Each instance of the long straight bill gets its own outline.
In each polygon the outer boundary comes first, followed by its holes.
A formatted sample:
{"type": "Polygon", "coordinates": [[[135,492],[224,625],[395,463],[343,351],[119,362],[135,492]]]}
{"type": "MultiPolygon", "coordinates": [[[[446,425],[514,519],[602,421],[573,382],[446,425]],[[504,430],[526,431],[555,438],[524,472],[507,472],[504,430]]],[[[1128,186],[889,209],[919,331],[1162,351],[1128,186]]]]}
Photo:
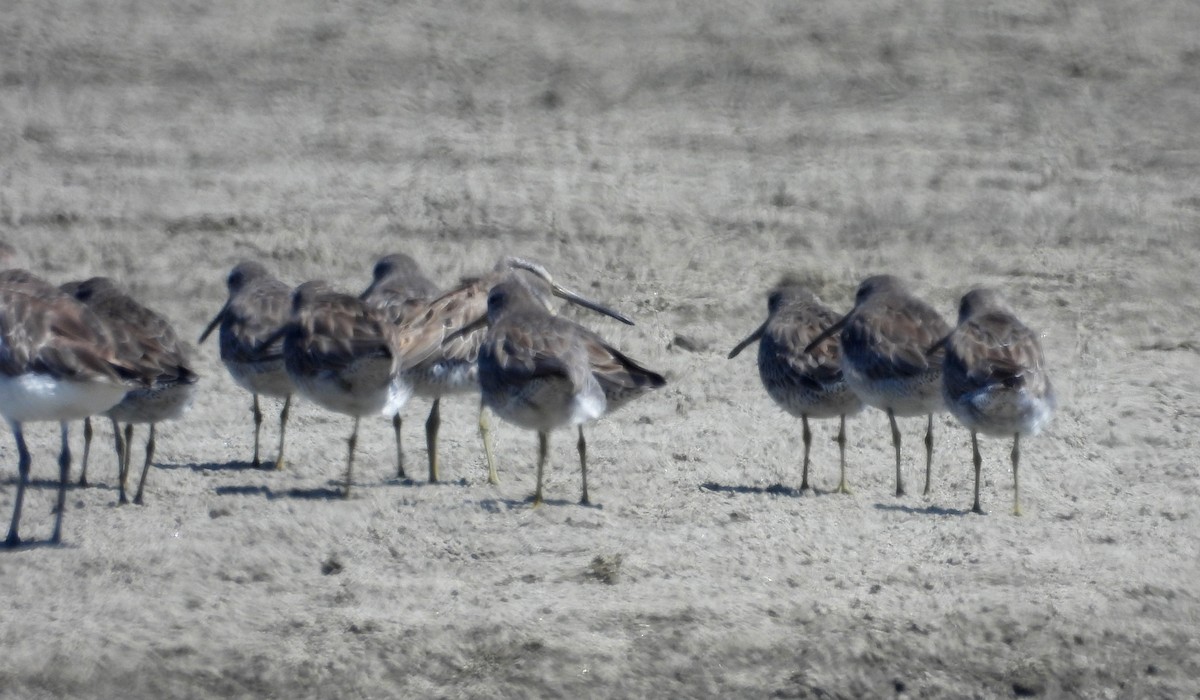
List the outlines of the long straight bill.
{"type": "Polygon", "coordinates": [[[767,327],[767,321],[762,324],[746,338],[736,345],[730,352],[727,357],[729,359],[736,357],[745,347],[761,339],[767,327]]]}

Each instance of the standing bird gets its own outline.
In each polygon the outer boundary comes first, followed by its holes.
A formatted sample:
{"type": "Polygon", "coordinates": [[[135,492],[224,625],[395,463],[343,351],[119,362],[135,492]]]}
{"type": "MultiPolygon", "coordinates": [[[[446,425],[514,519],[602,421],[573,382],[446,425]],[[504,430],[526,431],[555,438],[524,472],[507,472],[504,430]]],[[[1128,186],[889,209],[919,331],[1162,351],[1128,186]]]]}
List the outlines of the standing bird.
{"type": "Polygon", "coordinates": [[[62,441],[59,460],[60,476],[52,543],[60,543],[70,461],[68,422],[106,411],[118,403],[131,388],[149,385],[151,378],[144,368],[135,367],[117,357],[106,327],[87,307],[25,270],[10,270],[0,273],[0,412],[12,426],[19,454],[19,478],[12,519],[5,543],[10,547],[20,545],[19,525],[25,490],[29,481],[31,458],[23,438],[22,423],[37,421],[59,421],[62,441]]]}
{"type": "Polygon", "coordinates": [[[545,277],[531,269],[517,269],[492,288],[488,294],[486,317],[464,328],[464,332],[486,321],[489,329],[479,351],[479,378],[484,403],[508,422],[537,432],[539,443],[537,485],[533,500],[534,506],[542,504],[544,474],[550,430],[566,425],[579,426],[579,452],[583,485],[580,503],[589,503],[586,480],[586,445],[581,427],[653,388],[664,386],[664,377],[644,368],[603,341],[599,336],[571,321],[553,314],[550,294],[556,294],[627,323],[628,319],[598,304],[561,288],[551,288],[545,277]]]}
{"type": "Polygon", "coordinates": [[[820,334],[804,348],[804,352],[811,352],[833,333],[841,331],[840,339],[844,356],[843,369],[850,388],[866,404],[886,411],[890,423],[895,453],[896,477],[896,496],[905,494],[901,469],[901,437],[895,417],[927,415],[925,493],[929,494],[931,487],[933,436],[933,413],[943,410],[941,376],[944,353],[940,348],[933,352],[926,352],[932,345],[949,333],[950,327],[936,310],[910,293],[902,280],[890,275],[868,277],[859,285],[852,310],[820,334]]]}
{"type": "Polygon", "coordinates": [[[840,417],[837,441],[840,452],[840,479],[837,492],[848,493],[845,466],[845,418],[862,410],[864,404],[849,387],[842,370],[842,352],[839,338],[831,335],[807,353],[803,348],[838,319],[838,315],[826,306],[804,286],[785,277],[768,295],[768,319],[732,350],[727,357],[732,358],[753,342],[759,341],[757,362],[761,381],[769,396],[785,411],[802,419],[804,450],[801,491],[807,490],[812,436],[807,419],[840,417]]]}
{"type": "MultiPolygon", "coordinates": [[[[146,478],[153,460],[157,422],[179,418],[191,404],[198,376],[188,365],[185,349],[167,319],[123,293],[109,278],[95,277],[85,281],[63,284],[60,289],[84,304],[104,322],[114,342],[117,356],[135,364],[144,364],[156,369],[150,386],[129,391],[120,402],[104,414],[112,420],[119,470],[119,504],[127,504],[126,487],[131,462],[133,427],[135,423],[149,423],[144,462],[133,503],[142,505],[146,478]],[[126,423],[122,440],[120,422],[126,423]]],[[[86,484],[87,459],[92,433],[90,418],[84,418],[85,445],[80,484],[86,484]]]]}
{"type": "Polygon", "coordinates": [[[226,280],[230,298],[206,328],[198,340],[201,344],[215,328],[220,327],[220,356],[235,382],[253,394],[252,408],[255,432],[253,462],[255,468],[260,467],[259,444],[263,415],[259,405],[259,395],[284,398],[280,417],[279,449],[274,467],[281,470],[285,463],[284,453],[286,428],[292,396],[294,389],[284,367],[281,330],[290,318],[291,288],[274,278],[260,263],[249,261],[240,263],[232,269],[226,280]]]}
{"type": "Polygon", "coordinates": [[[410,344],[402,335],[401,327],[394,325],[378,311],[354,296],[335,292],[325,282],[313,281],[301,285],[293,292],[291,319],[281,332],[285,366],[292,383],[302,395],[328,410],[352,416],[355,424],[350,436],[343,499],[350,496],[354,455],[360,418],[369,415],[395,416],[412,395],[412,386],[401,377],[410,344]]]}
{"type": "MultiPolygon", "coordinates": [[[[395,325],[402,325],[425,311],[428,303],[439,295],[437,288],[423,273],[416,261],[407,255],[400,253],[385,256],[379,259],[373,268],[372,281],[359,298],[368,305],[378,310],[395,325]]],[[[437,482],[437,459],[436,438],[440,421],[439,407],[441,392],[436,390],[441,386],[435,383],[414,381],[414,393],[434,399],[426,426],[430,481],[437,482]]],[[[396,441],[398,478],[407,478],[401,439],[402,418],[398,411],[393,417],[393,427],[396,441]]],[[[421,373],[413,373],[409,380],[418,380],[421,373]]],[[[485,443],[488,449],[490,464],[490,444],[485,443]]],[[[461,381],[466,385],[472,382],[461,381]]],[[[466,363],[473,367],[473,362],[466,363]]]]}
{"type": "Polygon", "coordinates": [[[1020,437],[1037,435],[1050,420],[1056,407],[1056,397],[1046,371],[1043,353],[1037,336],[1017,318],[999,294],[991,289],[974,289],[961,298],[957,327],[934,347],[945,351],[943,390],[946,404],[952,414],[971,432],[975,475],[973,512],[983,514],[980,499],[981,458],[976,433],[1013,438],[1011,457],[1014,485],[1014,515],[1020,515],[1018,468],[1020,437]]]}

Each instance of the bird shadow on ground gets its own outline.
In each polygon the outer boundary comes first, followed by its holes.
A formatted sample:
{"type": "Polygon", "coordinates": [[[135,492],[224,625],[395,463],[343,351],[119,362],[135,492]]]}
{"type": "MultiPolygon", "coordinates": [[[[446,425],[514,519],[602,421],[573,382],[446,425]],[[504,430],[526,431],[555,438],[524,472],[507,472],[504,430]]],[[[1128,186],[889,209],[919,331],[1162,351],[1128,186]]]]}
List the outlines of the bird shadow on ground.
{"type": "Polygon", "coordinates": [[[800,498],[812,496],[828,495],[834,492],[823,492],[811,488],[805,491],[777,483],[766,486],[730,485],[713,482],[704,482],[699,485],[700,490],[719,493],[745,495],[764,495],[781,496],[793,498],[800,498]]]}
{"type": "MultiPolygon", "coordinates": [[[[27,485],[30,488],[41,489],[58,489],[59,485],[59,479],[43,478],[30,479],[27,485]]],[[[67,482],[67,490],[84,489],[116,489],[116,485],[110,486],[102,482],[90,482],[85,486],[80,486],[77,480],[73,479],[67,482]]],[[[14,475],[10,478],[3,481],[4,486],[16,487],[18,483],[18,477],[14,475]]]]}
{"type": "MultiPolygon", "coordinates": [[[[522,499],[512,499],[502,498],[484,499],[477,502],[478,506],[489,513],[499,513],[504,511],[521,510],[534,510],[532,496],[522,499]]],[[[594,503],[583,504],[578,502],[564,499],[543,499],[542,507],[567,507],[576,506],[587,509],[598,510],[603,510],[603,505],[594,503]]]]}
{"type": "Polygon", "coordinates": [[[23,540],[18,544],[12,546],[0,540],[0,553],[7,552],[15,552],[35,550],[44,548],[51,549],[76,549],[77,546],[62,542],[55,543],[48,539],[42,540],[23,540]]]}
{"type": "Polygon", "coordinates": [[[965,509],[946,508],[940,506],[932,505],[921,507],[915,507],[901,504],[877,503],[873,507],[878,510],[885,511],[903,512],[908,514],[919,515],[960,516],[970,515],[972,511],[965,509]]]}
{"type": "Polygon", "coordinates": [[[168,470],[189,469],[196,472],[213,471],[276,471],[273,461],[264,462],[257,467],[248,461],[232,461],[220,463],[215,462],[197,463],[154,463],[155,468],[168,470]]]}
{"type": "Polygon", "coordinates": [[[216,486],[213,491],[218,495],[232,495],[251,496],[260,495],[269,500],[285,498],[301,500],[342,500],[343,491],[340,486],[336,486],[308,488],[292,488],[276,491],[265,485],[238,485],[234,486],[216,486]]]}

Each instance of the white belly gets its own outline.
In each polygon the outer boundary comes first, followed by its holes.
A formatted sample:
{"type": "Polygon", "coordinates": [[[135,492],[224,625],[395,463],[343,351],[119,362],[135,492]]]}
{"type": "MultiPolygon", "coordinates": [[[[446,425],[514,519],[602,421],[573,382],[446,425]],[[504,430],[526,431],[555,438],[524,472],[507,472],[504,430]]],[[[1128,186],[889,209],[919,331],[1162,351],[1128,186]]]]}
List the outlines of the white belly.
{"type": "Polygon", "coordinates": [[[121,384],[97,381],[91,382],[72,381],[36,373],[27,373],[15,376],[0,376],[0,414],[11,421],[22,422],[77,420],[89,416],[103,413],[123,399],[128,387],[121,384]]]}

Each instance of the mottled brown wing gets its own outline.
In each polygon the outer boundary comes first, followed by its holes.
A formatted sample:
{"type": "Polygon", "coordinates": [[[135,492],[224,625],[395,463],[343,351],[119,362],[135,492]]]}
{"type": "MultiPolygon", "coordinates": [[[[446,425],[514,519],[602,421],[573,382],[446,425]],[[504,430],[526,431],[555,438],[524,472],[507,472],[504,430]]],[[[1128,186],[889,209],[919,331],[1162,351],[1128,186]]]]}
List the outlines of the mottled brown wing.
{"type": "Polygon", "coordinates": [[[834,333],[805,353],[806,346],[819,336],[824,329],[830,327],[840,319],[839,315],[821,305],[803,304],[786,307],[775,314],[769,322],[763,340],[767,352],[771,354],[778,367],[785,368],[797,382],[812,384],[814,389],[820,390],[824,386],[842,381],[842,354],[840,337],[834,333]]]}
{"type": "Polygon", "coordinates": [[[419,313],[415,313],[399,327],[401,342],[402,361],[405,369],[438,362],[449,358],[471,362],[475,362],[488,331],[485,327],[445,340],[461,329],[478,320],[487,312],[487,285],[485,280],[476,280],[424,304],[419,313]]]}
{"type": "Polygon", "coordinates": [[[36,296],[14,288],[0,288],[0,371],[10,376],[32,371],[81,380],[107,379],[113,381],[136,378],[144,379],[138,368],[114,358],[112,344],[106,329],[96,316],[85,307],[69,297],[56,293],[52,296],[36,296]]]}
{"type": "Polygon", "coordinates": [[[237,362],[265,362],[282,359],[282,336],[279,331],[289,322],[291,304],[290,300],[291,290],[284,284],[272,279],[266,279],[246,288],[230,299],[221,323],[220,337],[222,360],[237,362]]]}
{"type": "Polygon", "coordinates": [[[948,387],[958,393],[986,385],[1003,384],[1016,387],[1030,381],[1041,382],[1044,375],[1044,357],[1036,335],[1011,314],[995,311],[974,316],[958,326],[947,340],[947,364],[954,363],[959,371],[952,373],[964,386],[948,387]]]}
{"type": "Polygon", "coordinates": [[[587,383],[587,377],[590,372],[589,356],[584,344],[569,321],[551,316],[515,314],[490,330],[488,338],[494,360],[503,372],[505,382],[517,383],[538,378],[559,377],[569,380],[574,390],[581,390],[587,383]]]}
{"type": "Polygon", "coordinates": [[[299,324],[304,330],[299,348],[313,363],[325,369],[343,369],[358,361],[374,358],[394,358],[394,346],[391,335],[383,318],[356,298],[345,295],[333,295],[316,301],[301,312],[299,324]]]}
{"type": "Polygon", "coordinates": [[[635,392],[639,394],[652,389],[660,388],[666,384],[666,379],[661,375],[639,364],[603,340],[598,334],[580,327],[579,334],[587,349],[590,368],[607,397],[623,396],[635,392]]]}
{"type": "Polygon", "coordinates": [[[852,317],[843,330],[842,338],[843,352],[847,354],[854,352],[859,369],[871,380],[886,380],[920,375],[940,368],[944,358],[944,351],[928,352],[952,330],[940,315],[922,302],[910,298],[899,304],[877,305],[866,305],[852,313],[852,317]]]}
{"type": "Polygon", "coordinates": [[[140,357],[142,363],[156,370],[155,383],[194,382],[197,375],[187,366],[186,350],[168,321],[159,314],[127,297],[113,299],[103,307],[93,309],[104,318],[109,319],[109,328],[119,349],[118,355],[125,358],[140,357]],[[122,349],[128,349],[129,355],[122,349]]]}

